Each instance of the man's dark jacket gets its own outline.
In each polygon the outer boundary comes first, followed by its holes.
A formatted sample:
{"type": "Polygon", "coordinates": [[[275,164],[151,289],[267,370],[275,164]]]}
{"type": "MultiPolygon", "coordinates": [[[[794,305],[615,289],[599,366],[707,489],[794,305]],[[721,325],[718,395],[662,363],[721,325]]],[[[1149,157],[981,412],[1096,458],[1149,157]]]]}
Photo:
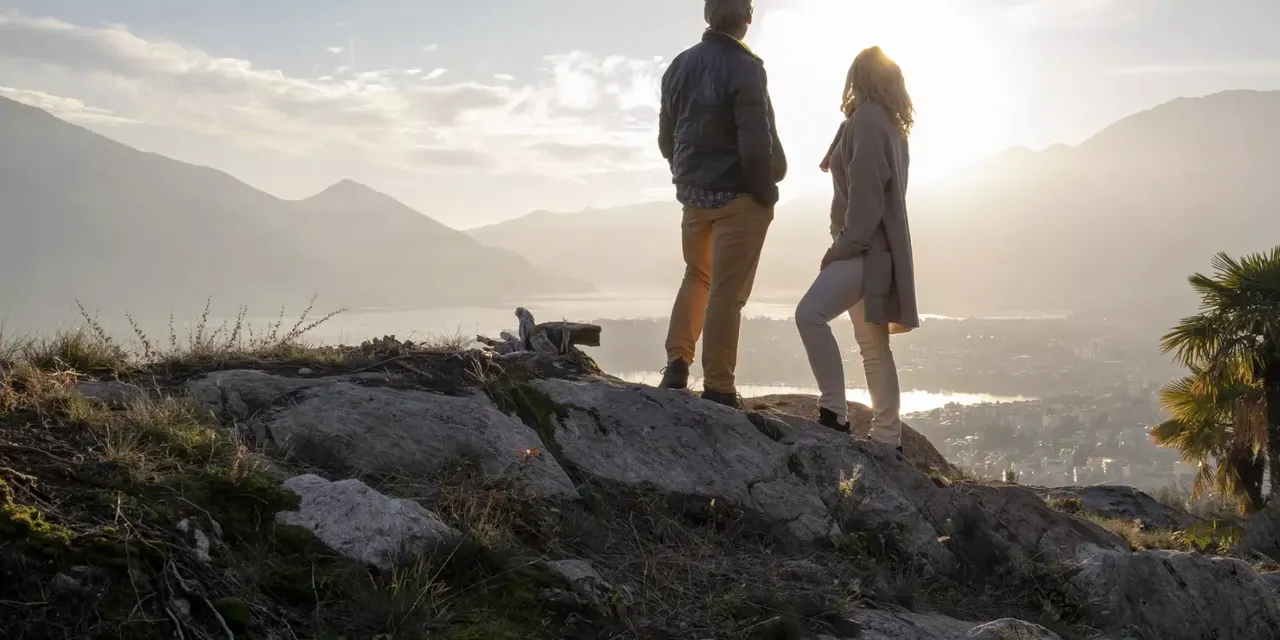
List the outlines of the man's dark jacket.
{"type": "Polygon", "coordinates": [[[674,183],[709,191],[728,191],[749,194],[765,205],[775,205],[778,199],[777,183],[786,176],[786,160],[777,133],[763,61],[733,36],[717,31],[706,31],[701,42],[676,56],[662,78],[659,141],[660,152],[670,163],[674,183]]]}

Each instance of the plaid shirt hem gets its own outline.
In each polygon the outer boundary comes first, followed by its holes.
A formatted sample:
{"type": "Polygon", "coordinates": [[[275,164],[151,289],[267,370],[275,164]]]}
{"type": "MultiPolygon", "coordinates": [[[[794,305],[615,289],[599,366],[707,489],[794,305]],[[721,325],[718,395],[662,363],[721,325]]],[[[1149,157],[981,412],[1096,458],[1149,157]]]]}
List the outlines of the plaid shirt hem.
{"type": "Polygon", "coordinates": [[[726,206],[737,198],[747,194],[731,191],[706,190],[686,185],[678,185],[676,192],[677,200],[683,205],[697,208],[710,209],[717,209],[726,206]]]}

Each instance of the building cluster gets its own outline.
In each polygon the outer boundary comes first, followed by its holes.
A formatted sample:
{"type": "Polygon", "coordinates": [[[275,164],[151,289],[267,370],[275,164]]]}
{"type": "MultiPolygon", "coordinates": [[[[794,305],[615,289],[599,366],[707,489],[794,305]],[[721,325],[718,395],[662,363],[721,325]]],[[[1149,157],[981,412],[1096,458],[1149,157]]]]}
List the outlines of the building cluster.
{"type": "Polygon", "coordinates": [[[1148,429],[1165,418],[1155,401],[1157,389],[1146,384],[1139,384],[1104,395],[1071,394],[1038,401],[963,406],[954,404],[909,417],[907,422],[930,439],[951,462],[987,478],[1016,477],[1018,483],[1048,486],[1106,484],[1123,484],[1149,491],[1188,484],[1197,470],[1180,462],[1176,453],[1153,443],[1148,429]]]}

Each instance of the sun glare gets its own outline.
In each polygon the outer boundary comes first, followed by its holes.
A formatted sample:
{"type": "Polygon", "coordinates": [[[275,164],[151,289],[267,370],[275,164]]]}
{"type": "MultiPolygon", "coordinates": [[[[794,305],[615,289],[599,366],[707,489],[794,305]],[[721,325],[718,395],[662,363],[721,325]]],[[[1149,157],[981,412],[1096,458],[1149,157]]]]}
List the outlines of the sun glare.
{"type": "Polygon", "coordinates": [[[765,60],[781,133],[793,171],[785,184],[789,197],[830,188],[827,177],[816,168],[842,117],[838,109],[845,75],[857,51],[877,44],[902,66],[918,114],[912,138],[912,178],[924,180],[941,176],[963,164],[995,152],[1010,144],[1009,117],[1013,108],[1006,82],[1007,72],[990,37],[951,0],[797,0],[788,7],[762,12],[748,41],[765,60]]]}

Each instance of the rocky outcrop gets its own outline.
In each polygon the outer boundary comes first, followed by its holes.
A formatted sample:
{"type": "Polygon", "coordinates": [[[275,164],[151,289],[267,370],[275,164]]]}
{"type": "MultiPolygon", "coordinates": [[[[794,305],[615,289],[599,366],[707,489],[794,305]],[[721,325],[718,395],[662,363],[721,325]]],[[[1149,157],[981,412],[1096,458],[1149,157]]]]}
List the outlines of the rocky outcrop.
{"type": "MultiPolygon", "coordinates": [[[[225,371],[187,388],[215,411],[232,417],[261,443],[327,469],[429,477],[465,463],[538,499],[577,501],[578,484],[601,483],[654,493],[693,515],[724,507],[743,515],[739,521],[792,547],[830,546],[830,540],[865,535],[881,540],[902,561],[980,588],[1003,586],[999,581],[1032,567],[1040,580],[1054,580],[1105,630],[1130,630],[1140,638],[1185,639],[1249,637],[1280,625],[1280,605],[1267,581],[1242,562],[1194,555],[1131,551],[1124,540],[1087,520],[1052,509],[1035,489],[936,481],[894,449],[833,431],[777,408],[745,414],[680,392],[660,390],[597,376],[530,381],[504,401],[505,412],[481,391],[451,395],[384,385],[362,385],[348,377],[295,379],[225,371]]],[[[287,484],[304,499],[299,511],[280,514],[281,521],[308,527],[333,548],[370,564],[385,564],[398,548],[449,538],[451,530],[412,502],[392,500],[353,480],[334,483],[305,475],[287,484]]],[[[856,616],[866,638],[1056,638],[1050,631],[1014,619],[982,624],[937,616],[862,610],[856,616]]],[[[557,599],[589,606],[610,588],[586,563],[575,561],[543,567],[558,576],[557,599]]],[[[1165,517],[1138,495],[1073,488],[1071,494],[1114,513],[1138,513],[1155,523],[1165,517]]],[[[818,567],[787,566],[815,585],[834,578],[818,567]]]]}
{"type": "MultiPolygon", "coordinates": [[[[904,423],[902,433],[902,445],[906,458],[918,469],[928,472],[932,471],[949,477],[956,475],[957,471],[933,445],[928,439],[904,423]]],[[[818,406],[815,398],[810,396],[785,394],[756,397],[749,400],[749,405],[757,410],[787,414],[801,417],[814,422],[818,420],[818,406]]],[[[865,437],[869,432],[873,414],[869,408],[859,403],[849,401],[847,414],[849,419],[851,430],[855,436],[865,437]]]]}
{"type": "Polygon", "coordinates": [[[415,501],[388,498],[356,479],[331,482],[314,475],[302,475],[287,480],[283,486],[300,496],[298,510],[277,513],[276,519],[278,523],[305,528],[332,549],[351,559],[381,568],[390,568],[395,561],[407,554],[417,553],[432,546],[457,540],[460,533],[446,525],[415,501]]]}
{"type": "Polygon", "coordinates": [[[1209,557],[1169,551],[1144,551],[1135,553],[1100,552],[1082,556],[1077,572],[1066,583],[1103,628],[1132,628],[1140,638],[1174,639],[1229,638],[1273,638],[1280,627],[1280,606],[1270,585],[1246,563],[1232,558],[1209,557]]]}
{"type": "Polygon", "coordinates": [[[123,408],[135,399],[145,397],[147,393],[145,389],[137,385],[117,380],[106,380],[104,381],[83,381],[76,384],[74,388],[80,394],[86,398],[97,401],[110,408],[123,408]]]}
{"type": "Polygon", "coordinates": [[[505,479],[539,497],[570,497],[577,494],[565,471],[550,456],[534,455],[545,447],[537,433],[519,420],[500,411],[487,397],[477,391],[462,397],[380,386],[362,386],[346,378],[320,379],[295,379],[244,371],[226,371],[188,385],[188,390],[211,409],[251,418],[245,426],[259,442],[273,446],[309,464],[327,469],[425,476],[442,473],[467,463],[488,477],[505,479]]]}
{"type": "Polygon", "coordinates": [[[229,370],[214,372],[185,384],[185,390],[197,403],[214,414],[228,420],[243,421],[281,401],[292,392],[318,384],[315,380],[285,377],[254,370],[229,370]]]}
{"type": "Polygon", "coordinates": [[[899,613],[871,610],[860,610],[853,616],[863,629],[858,640],[1061,640],[1059,635],[1041,626],[1019,620],[1005,618],[984,624],[967,622],[936,614],[899,613]]]}
{"type": "Polygon", "coordinates": [[[543,380],[533,385],[563,411],[551,445],[562,463],[583,476],[654,488],[667,495],[704,503],[718,499],[750,510],[764,525],[780,527],[786,535],[809,543],[840,532],[814,488],[794,476],[789,468],[790,449],[764,436],[746,414],[695,398],[689,394],[632,385],[594,381],[543,380]]]}
{"type": "Polygon", "coordinates": [[[1199,518],[1182,510],[1163,504],[1144,492],[1126,486],[1097,485],[1048,488],[1028,487],[1044,498],[1054,500],[1079,500],[1080,507],[1083,512],[1107,518],[1140,522],[1144,529],[1182,530],[1198,522],[1199,518]]]}
{"type": "Polygon", "coordinates": [[[542,569],[550,584],[540,591],[539,597],[573,609],[592,608],[600,608],[616,592],[615,588],[601,577],[589,562],[578,559],[568,559],[540,563],[542,569]]]}
{"type": "Polygon", "coordinates": [[[1273,500],[1265,508],[1255,514],[1243,524],[1239,551],[1260,554],[1266,556],[1275,562],[1280,562],[1280,500],[1273,500]]]}
{"type": "Polygon", "coordinates": [[[1075,561],[1082,556],[1097,551],[1129,551],[1129,545],[1117,535],[1088,520],[1064,515],[1047,506],[1034,492],[1017,486],[988,486],[967,484],[954,487],[958,504],[962,505],[961,514],[969,514],[982,519],[981,525],[969,527],[982,532],[986,544],[1005,550],[1015,562],[1063,563],[1075,561]]]}

